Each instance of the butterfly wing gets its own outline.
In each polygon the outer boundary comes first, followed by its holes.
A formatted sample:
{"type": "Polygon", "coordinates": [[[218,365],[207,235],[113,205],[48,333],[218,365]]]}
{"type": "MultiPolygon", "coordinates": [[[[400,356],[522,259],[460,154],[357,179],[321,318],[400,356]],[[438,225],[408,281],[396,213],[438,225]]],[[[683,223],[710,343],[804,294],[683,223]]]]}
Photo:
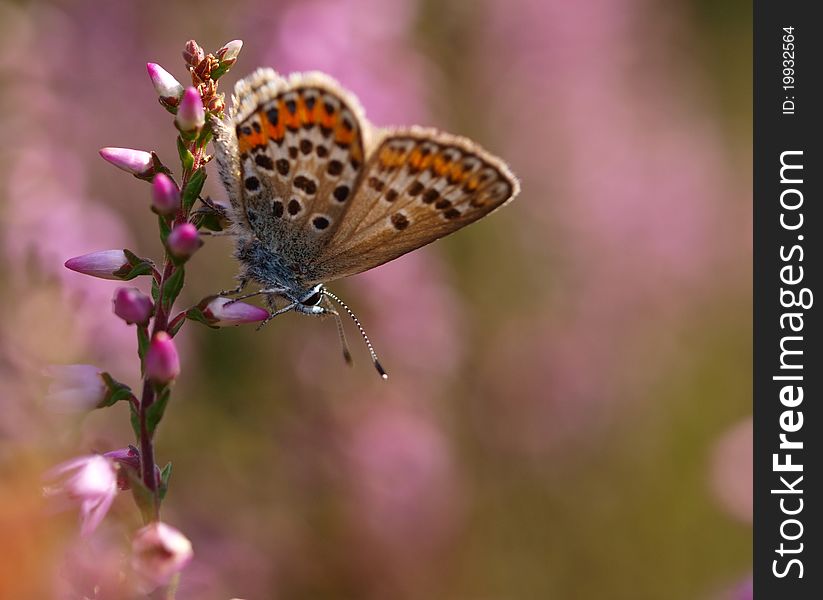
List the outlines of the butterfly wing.
{"type": "Polygon", "coordinates": [[[344,92],[334,80],[320,73],[295,74],[283,79],[271,69],[262,69],[237,84],[233,104],[235,108],[227,126],[216,136],[218,149],[217,158],[239,220],[273,251],[298,270],[310,263],[338,227],[351,200],[357,176],[362,170],[365,155],[364,140],[368,127],[356,99],[344,92]],[[235,140],[235,154],[231,155],[232,135],[235,140]]]}
{"type": "Polygon", "coordinates": [[[429,129],[415,127],[410,129],[385,131],[370,155],[358,180],[351,205],[342,216],[342,220],[307,269],[307,283],[328,281],[362,272],[391,260],[449,234],[487,215],[512,199],[519,191],[519,182],[504,163],[467,139],[429,129]]]}

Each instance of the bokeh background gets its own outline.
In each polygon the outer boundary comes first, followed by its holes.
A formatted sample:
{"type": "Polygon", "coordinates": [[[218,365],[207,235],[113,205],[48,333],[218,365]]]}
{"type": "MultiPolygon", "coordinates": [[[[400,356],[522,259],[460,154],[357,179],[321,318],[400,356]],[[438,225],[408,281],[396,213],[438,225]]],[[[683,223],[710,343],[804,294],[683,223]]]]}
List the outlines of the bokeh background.
{"type": "MultiPolygon", "coordinates": [[[[751,566],[751,18],[749,2],[697,0],[251,0],[186,2],[69,0],[0,3],[0,132],[0,474],[0,597],[25,598],[117,597],[117,566],[139,521],[131,497],[123,493],[93,540],[76,542],[76,511],[56,511],[40,499],[41,471],[72,456],[117,448],[132,442],[125,405],[81,418],[55,414],[44,401],[43,369],[49,364],[94,363],[132,384],[137,380],[133,331],[110,313],[114,284],[64,270],[65,258],[94,250],[125,247],[160,259],[147,186],[99,160],[97,148],[116,145],[157,151],[171,165],[175,154],[171,117],[158,105],[144,65],[156,61],[186,82],[180,51],[189,37],[213,51],[232,38],[245,40],[238,64],[221,82],[224,89],[258,66],[329,72],[358,95],[375,124],[429,124],[471,137],[507,160],[523,182],[518,201],[465,231],[373,271],[332,286],[359,314],[392,377],[380,382],[354,334],[355,369],[343,365],[333,324],[290,314],[256,334],[252,327],[212,331],[190,322],[180,335],[184,371],[158,436],[158,459],[175,465],[163,517],[193,540],[196,555],[178,589],[178,599],[245,598],[385,600],[680,599],[745,598],[751,566]]],[[[192,261],[181,306],[231,285],[235,269],[227,239],[212,239],[192,261]]],[[[213,176],[206,192],[224,198],[213,176]]]]}

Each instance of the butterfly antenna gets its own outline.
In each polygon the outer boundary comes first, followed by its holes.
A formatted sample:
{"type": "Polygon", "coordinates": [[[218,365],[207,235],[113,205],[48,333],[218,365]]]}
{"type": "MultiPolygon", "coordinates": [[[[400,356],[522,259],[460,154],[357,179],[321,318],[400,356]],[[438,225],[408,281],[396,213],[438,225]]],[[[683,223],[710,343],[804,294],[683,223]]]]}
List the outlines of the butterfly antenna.
{"type": "Polygon", "coordinates": [[[347,341],[342,319],[337,311],[330,311],[333,316],[334,316],[337,327],[338,333],[342,348],[344,359],[350,367],[354,364],[353,360],[347,341]]]}
{"type": "Polygon", "coordinates": [[[357,327],[364,341],[371,356],[375,368],[383,379],[388,379],[388,376],[379,361],[376,353],[365,331],[360,322],[351,309],[340,299],[335,295],[327,290],[323,290],[324,295],[328,296],[335,301],[346,311],[357,327]]]}

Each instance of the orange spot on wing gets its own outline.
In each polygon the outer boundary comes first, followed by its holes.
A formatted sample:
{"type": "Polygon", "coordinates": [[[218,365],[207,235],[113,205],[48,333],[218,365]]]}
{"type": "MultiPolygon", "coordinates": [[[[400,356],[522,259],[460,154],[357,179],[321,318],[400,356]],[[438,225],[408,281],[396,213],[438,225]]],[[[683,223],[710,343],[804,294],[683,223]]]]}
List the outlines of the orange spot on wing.
{"type": "Polygon", "coordinates": [[[285,128],[297,128],[300,126],[299,113],[297,109],[294,114],[293,114],[288,111],[285,101],[281,99],[278,104],[279,118],[280,121],[285,128]]]}
{"type": "Polygon", "coordinates": [[[420,169],[420,163],[423,159],[423,154],[416,147],[409,156],[409,166],[415,169],[420,169]]]}
{"type": "Polygon", "coordinates": [[[330,129],[334,128],[337,119],[336,113],[329,114],[322,110],[318,107],[318,112],[319,122],[322,127],[330,129]]]}
{"type": "MultiPolygon", "coordinates": [[[[240,153],[246,152],[251,149],[257,146],[266,145],[269,138],[267,128],[263,128],[260,133],[252,131],[254,132],[245,135],[241,134],[238,138],[238,147],[240,153]]],[[[261,121],[265,123],[265,120],[261,121]]]]}
{"type": "Polygon", "coordinates": [[[335,130],[335,142],[348,145],[352,143],[355,137],[355,133],[353,129],[349,130],[342,125],[343,124],[338,124],[335,130]]]}
{"type": "Polygon", "coordinates": [[[270,139],[277,141],[283,140],[284,129],[282,123],[282,119],[278,119],[278,123],[274,124],[269,121],[266,111],[260,110],[258,114],[260,122],[264,124],[263,133],[270,139]]]}
{"type": "Polygon", "coordinates": [[[386,168],[389,168],[401,165],[403,162],[401,154],[385,146],[380,152],[378,158],[381,165],[386,168]]]}
{"type": "Polygon", "coordinates": [[[479,179],[475,176],[471,176],[465,184],[464,187],[468,192],[474,192],[479,186],[479,179]]]}
{"type": "Polygon", "coordinates": [[[411,158],[407,156],[405,152],[401,150],[396,150],[386,147],[384,147],[380,152],[378,158],[382,166],[389,168],[403,166],[407,161],[411,162],[411,158]]]}
{"type": "Polygon", "coordinates": [[[296,114],[298,125],[313,124],[316,122],[316,116],[318,109],[318,104],[316,101],[314,106],[310,110],[307,105],[303,96],[299,96],[297,100],[297,107],[296,114]]]}
{"type": "Polygon", "coordinates": [[[449,166],[449,162],[444,159],[439,153],[434,158],[433,163],[433,167],[435,172],[437,176],[443,176],[449,166]]]}
{"type": "Polygon", "coordinates": [[[450,183],[454,184],[462,182],[466,177],[466,173],[464,172],[462,167],[460,163],[455,161],[455,162],[450,163],[447,176],[450,183]]]}

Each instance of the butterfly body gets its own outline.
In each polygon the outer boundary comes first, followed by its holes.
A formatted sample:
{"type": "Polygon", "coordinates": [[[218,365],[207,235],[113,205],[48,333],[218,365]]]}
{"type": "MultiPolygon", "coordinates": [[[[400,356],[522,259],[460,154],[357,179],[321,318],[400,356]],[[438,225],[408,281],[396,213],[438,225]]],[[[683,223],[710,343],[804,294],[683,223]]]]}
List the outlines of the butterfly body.
{"type": "Polygon", "coordinates": [[[335,313],[323,284],[376,267],[470,224],[514,198],[520,185],[504,163],[467,139],[424,128],[380,129],[369,124],[356,98],[322,73],[293,74],[285,79],[270,69],[261,69],[237,83],[228,119],[214,122],[216,158],[232,207],[231,219],[236,240],[236,256],[241,266],[240,282],[253,280],[263,285],[271,305],[278,296],[290,304],[284,309],[318,315],[335,313]]]}

